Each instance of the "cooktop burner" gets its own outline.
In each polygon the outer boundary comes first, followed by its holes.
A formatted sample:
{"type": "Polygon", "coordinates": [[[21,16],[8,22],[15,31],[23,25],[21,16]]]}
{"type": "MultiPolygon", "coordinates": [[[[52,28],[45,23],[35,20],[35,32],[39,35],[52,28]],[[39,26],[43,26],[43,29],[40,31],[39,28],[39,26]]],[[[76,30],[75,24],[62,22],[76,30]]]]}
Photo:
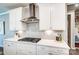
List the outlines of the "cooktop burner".
{"type": "Polygon", "coordinates": [[[23,38],[18,40],[19,41],[24,41],[36,43],[42,39],[40,38],[23,38]]]}

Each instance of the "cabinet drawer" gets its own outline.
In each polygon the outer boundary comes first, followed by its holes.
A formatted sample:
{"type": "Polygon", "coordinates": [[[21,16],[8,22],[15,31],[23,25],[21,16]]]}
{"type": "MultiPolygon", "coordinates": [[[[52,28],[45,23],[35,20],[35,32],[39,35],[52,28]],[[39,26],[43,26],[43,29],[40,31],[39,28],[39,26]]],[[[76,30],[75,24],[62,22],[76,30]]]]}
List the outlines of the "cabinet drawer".
{"type": "Polygon", "coordinates": [[[40,55],[38,54],[42,55],[40,54],[45,55],[58,55],[69,54],[69,50],[68,49],[58,48],[54,47],[42,46],[37,46],[37,54],[40,55]]]}
{"type": "Polygon", "coordinates": [[[69,49],[61,48],[53,48],[56,53],[59,52],[57,53],[64,54],[68,54],[69,53],[69,49]]]}
{"type": "Polygon", "coordinates": [[[17,51],[17,55],[36,55],[36,51],[17,51]]]}

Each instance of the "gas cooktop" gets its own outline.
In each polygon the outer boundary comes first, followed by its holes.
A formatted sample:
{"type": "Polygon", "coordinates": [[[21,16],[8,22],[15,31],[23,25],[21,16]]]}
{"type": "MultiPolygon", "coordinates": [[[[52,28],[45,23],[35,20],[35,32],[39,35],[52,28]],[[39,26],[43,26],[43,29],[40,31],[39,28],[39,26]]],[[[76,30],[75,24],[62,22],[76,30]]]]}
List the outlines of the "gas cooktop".
{"type": "Polygon", "coordinates": [[[40,38],[31,38],[29,37],[27,38],[28,37],[20,39],[17,41],[22,41],[29,42],[36,43],[42,39],[40,38]]]}

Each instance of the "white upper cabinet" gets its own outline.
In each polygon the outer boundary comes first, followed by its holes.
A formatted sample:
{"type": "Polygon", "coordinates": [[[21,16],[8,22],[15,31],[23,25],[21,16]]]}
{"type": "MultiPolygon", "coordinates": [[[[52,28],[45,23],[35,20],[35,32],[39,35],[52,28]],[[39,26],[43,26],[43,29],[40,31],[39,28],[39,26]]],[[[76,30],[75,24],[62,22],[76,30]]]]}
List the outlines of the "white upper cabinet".
{"type": "Polygon", "coordinates": [[[23,25],[21,21],[19,20],[23,20],[21,19],[25,18],[26,13],[24,8],[22,7],[18,7],[20,8],[13,9],[9,11],[9,24],[10,30],[24,30],[22,26],[23,25]]]}
{"type": "Polygon", "coordinates": [[[52,27],[52,30],[65,30],[65,24],[66,14],[65,10],[66,12],[65,8],[66,10],[65,5],[64,3],[54,3],[56,4],[52,3],[54,4],[39,4],[39,20],[40,18],[39,24],[40,30],[48,30],[50,26],[52,27]],[[51,15],[50,13],[51,11],[51,15]],[[51,25],[50,24],[51,21],[51,25]],[[51,9],[51,10],[50,11],[50,9],[51,9]]]}
{"type": "Polygon", "coordinates": [[[16,24],[15,18],[16,12],[15,14],[15,10],[11,10],[9,13],[9,26],[10,30],[15,30],[15,25],[16,27],[15,23],[16,24]]]}
{"type": "Polygon", "coordinates": [[[53,8],[51,15],[52,13],[51,17],[52,19],[52,29],[55,30],[65,30],[65,26],[66,16],[66,7],[64,3],[56,3],[52,5],[52,9],[53,8]]]}
{"type": "Polygon", "coordinates": [[[44,4],[39,4],[39,20],[40,18],[39,23],[39,29],[41,30],[45,30],[49,29],[50,25],[50,9],[48,5],[44,4]]]}

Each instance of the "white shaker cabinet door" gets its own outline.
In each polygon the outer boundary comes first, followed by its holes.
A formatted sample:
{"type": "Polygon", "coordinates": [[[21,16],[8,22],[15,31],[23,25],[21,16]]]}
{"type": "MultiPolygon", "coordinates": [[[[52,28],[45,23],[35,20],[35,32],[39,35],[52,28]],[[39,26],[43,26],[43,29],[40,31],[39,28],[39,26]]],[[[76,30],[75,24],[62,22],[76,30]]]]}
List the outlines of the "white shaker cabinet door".
{"type": "Polygon", "coordinates": [[[66,5],[63,3],[55,3],[57,4],[53,4],[51,8],[54,8],[52,10],[51,17],[52,29],[55,30],[65,30],[65,26],[66,18],[66,5]]]}
{"type": "Polygon", "coordinates": [[[46,46],[42,46],[38,45],[37,48],[37,55],[68,55],[69,53],[69,49],[62,48],[52,47],[46,46]]]}
{"type": "Polygon", "coordinates": [[[20,8],[13,9],[9,11],[9,24],[10,30],[22,30],[22,22],[21,22],[23,15],[23,11],[22,13],[23,8],[22,7],[18,7],[20,8]]]}
{"type": "Polygon", "coordinates": [[[17,44],[17,55],[36,55],[36,44],[27,43],[19,42],[17,44]]]}
{"type": "Polygon", "coordinates": [[[4,44],[4,55],[16,55],[16,43],[15,42],[5,41],[4,44]]]}
{"type": "Polygon", "coordinates": [[[16,10],[12,10],[10,11],[9,12],[9,26],[10,30],[15,30],[16,28],[16,12],[15,14],[16,10]]]}
{"type": "Polygon", "coordinates": [[[46,6],[46,4],[39,4],[39,20],[40,18],[39,23],[39,29],[42,30],[48,30],[50,26],[50,10],[49,6],[46,6]]]}
{"type": "Polygon", "coordinates": [[[53,4],[39,4],[39,20],[40,18],[39,22],[39,26],[40,30],[45,30],[50,29],[50,25],[52,29],[53,30],[65,30],[66,14],[66,5],[63,3],[59,4],[61,3],[57,3],[53,4]],[[51,23],[52,24],[50,24],[50,23],[51,23]]]}

